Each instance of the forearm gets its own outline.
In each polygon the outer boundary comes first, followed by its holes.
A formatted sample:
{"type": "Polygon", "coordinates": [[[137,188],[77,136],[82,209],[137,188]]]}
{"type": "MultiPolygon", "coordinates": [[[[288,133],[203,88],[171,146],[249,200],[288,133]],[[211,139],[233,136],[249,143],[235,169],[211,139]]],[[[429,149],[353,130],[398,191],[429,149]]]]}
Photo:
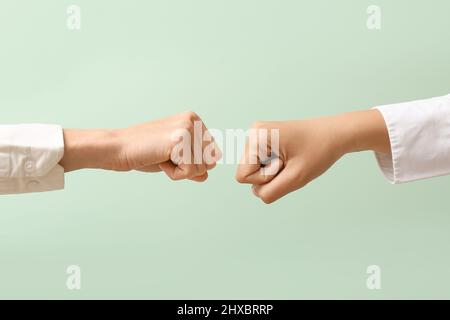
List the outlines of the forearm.
{"type": "Polygon", "coordinates": [[[101,129],[91,130],[69,129],[63,129],[64,143],[64,155],[60,163],[66,172],[87,168],[113,170],[115,166],[112,159],[116,159],[119,151],[117,132],[114,130],[105,130],[101,129]]]}

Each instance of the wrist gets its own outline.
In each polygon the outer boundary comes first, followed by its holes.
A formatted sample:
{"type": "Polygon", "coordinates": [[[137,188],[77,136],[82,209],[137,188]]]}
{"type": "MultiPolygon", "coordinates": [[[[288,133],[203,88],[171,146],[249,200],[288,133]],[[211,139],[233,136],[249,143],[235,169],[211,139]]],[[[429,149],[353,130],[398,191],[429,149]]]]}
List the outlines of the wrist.
{"type": "Polygon", "coordinates": [[[117,130],[111,130],[101,129],[95,130],[64,129],[64,156],[60,163],[66,172],[87,168],[98,169],[114,169],[114,159],[116,159],[120,149],[120,145],[117,130]]]}
{"type": "Polygon", "coordinates": [[[388,154],[390,154],[390,143],[389,136],[384,119],[380,112],[375,109],[370,110],[358,111],[340,115],[336,118],[339,124],[341,134],[343,154],[362,151],[373,151],[388,154]]]}

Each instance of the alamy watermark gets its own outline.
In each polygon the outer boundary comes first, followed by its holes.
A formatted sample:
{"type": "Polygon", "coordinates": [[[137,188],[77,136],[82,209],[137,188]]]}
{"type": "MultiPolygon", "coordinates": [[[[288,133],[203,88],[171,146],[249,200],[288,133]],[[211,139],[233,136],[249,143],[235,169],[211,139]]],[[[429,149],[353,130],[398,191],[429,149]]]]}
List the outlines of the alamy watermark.
{"type": "Polygon", "coordinates": [[[381,270],[380,266],[376,265],[369,265],[366,270],[366,272],[369,276],[367,277],[366,284],[367,289],[372,290],[381,290],[381,270]]]}
{"type": "Polygon", "coordinates": [[[71,265],[66,268],[66,273],[68,276],[66,280],[66,286],[68,290],[81,290],[81,270],[80,266],[76,265],[71,265]]]}
{"type": "Polygon", "coordinates": [[[204,130],[202,121],[194,121],[193,130],[183,129],[177,129],[172,133],[171,138],[175,145],[172,149],[171,156],[171,161],[176,164],[199,164],[203,163],[208,164],[216,163],[223,164],[259,164],[266,167],[264,174],[275,174],[276,166],[269,166],[269,164],[278,159],[279,151],[279,129],[275,128],[268,129],[264,128],[252,128],[247,130],[239,129],[224,129],[226,130],[212,129],[204,130]],[[244,158],[239,151],[247,149],[244,158]]]}
{"type": "Polygon", "coordinates": [[[80,6],[76,5],[69,5],[66,9],[66,15],[67,13],[66,21],[66,25],[68,30],[73,31],[77,31],[81,29],[81,10],[80,6]]]}
{"type": "Polygon", "coordinates": [[[381,9],[379,6],[375,5],[371,5],[367,8],[366,12],[368,16],[367,17],[366,25],[368,30],[380,30],[381,28],[381,9]]]}

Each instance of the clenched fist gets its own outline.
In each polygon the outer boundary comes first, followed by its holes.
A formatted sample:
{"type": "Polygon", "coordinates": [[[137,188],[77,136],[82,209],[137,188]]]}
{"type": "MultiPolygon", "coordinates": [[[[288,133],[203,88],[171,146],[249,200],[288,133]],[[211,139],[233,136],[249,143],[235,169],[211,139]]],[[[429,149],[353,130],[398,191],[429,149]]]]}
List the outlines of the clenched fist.
{"type": "Polygon", "coordinates": [[[384,120],[378,110],[368,110],[309,120],[288,121],[280,122],[259,122],[253,125],[250,137],[246,145],[243,157],[237,169],[236,178],[238,182],[252,185],[253,193],[265,203],[271,203],[291,192],[301,188],[327,170],[340,158],[346,153],[367,150],[372,150],[382,153],[390,153],[389,137],[384,120]]]}

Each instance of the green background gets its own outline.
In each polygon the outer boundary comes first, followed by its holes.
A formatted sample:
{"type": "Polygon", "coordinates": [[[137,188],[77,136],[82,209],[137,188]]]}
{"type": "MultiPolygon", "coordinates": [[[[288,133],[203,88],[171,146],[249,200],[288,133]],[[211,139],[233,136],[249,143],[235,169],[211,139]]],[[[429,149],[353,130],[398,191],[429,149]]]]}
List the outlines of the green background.
{"type": "MultiPolygon", "coordinates": [[[[234,182],[234,165],[222,165],[212,172],[208,183],[172,182],[161,174],[80,171],[66,175],[66,190],[39,194],[4,196],[0,197],[0,298],[191,298],[195,299],[244,298],[291,299],[314,298],[450,298],[450,203],[448,195],[450,176],[398,186],[390,185],[383,177],[371,152],[346,156],[325,175],[299,191],[267,207],[253,196],[249,187],[234,182]],[[82,268],[82,290],[70,292],[66,287],[66,266],[75,264],[82,268]],[[373,291],[366,289],[366,268],[373,263],[382,268],[382,290],[373,291]]],[[[44,122],[61,124],[65,127],[122,127],[193,108],[211,128],[248,128],[255,120],[276,120],[312,117],[450,93],[450,3],[446,0],[425,1],[357,0],[264,1],[260,0],[127,1],[36,1],[0,0],[0,123],[44,122]],[[376,32],[366,29],[366,8],[373,3],[382,8],[382,29],[376,32]],[[81,31],[69,31],[66,26],[66,6],[78,3],[82,12],[81,31]]]]}

